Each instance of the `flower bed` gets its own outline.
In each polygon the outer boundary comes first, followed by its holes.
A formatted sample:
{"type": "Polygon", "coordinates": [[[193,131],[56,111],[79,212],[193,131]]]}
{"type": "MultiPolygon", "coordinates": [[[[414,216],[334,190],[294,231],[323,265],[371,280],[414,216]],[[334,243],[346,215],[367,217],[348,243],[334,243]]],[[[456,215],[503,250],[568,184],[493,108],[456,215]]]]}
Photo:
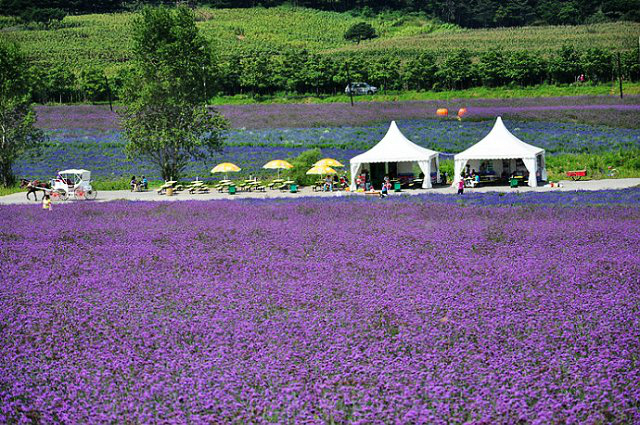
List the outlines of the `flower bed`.
{"type": "MultiPolygon", "coordinates": [[[[209,177],[209,171],[215,163],[230,161],[240,166],[245,175],[263,173],[262,165],[273,159],[295,157],[305,150],[320,146],[324,155],[333,157],[344,163],[354,156],[370,148],[384,136],[388,126],[387,122],[374,125],[353,127],[286,128],[229,130],[225,150],[206,163],[193,162],[186,171],[189,176],[209,177]]],[[[16,163],[15,172],[21,177],[45,178],[54,174],[57,170],[73,167],[82,167],[91,170],[96,178],[110,179],[143,174],[152,178],[158,178],[157,170],[143,162],[128,161],[124,154],[124,141],[118,130],[84,130],[75,128],[50,131],[50,142],[40,150],[24,157],[16,163]]],[[[506,124],[515,135],[525,141],[546,149],[548,154],[561,153],[596,153],[640,149],[640,130],[564,123],[507,120],[506,124]]],[[[442,152],[452,153],[462,151],[476,142],[490,131],[492,121],[443,121],[422,119],[399,121],[398,124],[406,136],[422,146],[442,152]]],[[[445,160],[452,155],[444,155],[445,160]]]]}
{"type": "Polygon", "coordinates": [[[640,269],[637,248],[640,243],[638,190],[620,191],[609,200],[627,205],[595,207],[581,204],[609,202],[581,193],[571,208],[557,207],[543,197],[527,201],[522,207],[448,205],[429,197],[422,198],[152,203],[131,202],[81,203],[60,206],[49,212],[30,206],[0,207],[0,294],[0,422],[36,421],[43,423],[167,422],[252,423],[285,422],[418,423],[638,423],[640,328],[638,318],[640,269]]]}

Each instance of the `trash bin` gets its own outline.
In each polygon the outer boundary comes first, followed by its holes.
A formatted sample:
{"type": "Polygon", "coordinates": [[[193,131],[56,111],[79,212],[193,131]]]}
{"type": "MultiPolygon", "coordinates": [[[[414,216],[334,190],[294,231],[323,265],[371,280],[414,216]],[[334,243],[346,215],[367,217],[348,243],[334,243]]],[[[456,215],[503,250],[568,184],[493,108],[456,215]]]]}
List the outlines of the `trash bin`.
{"type": "Polygon", "coordinates": [[[394,192],[400,192],[401,190],[401,183],[397,182],[395,182],[394,185],[394,192]]]}
{"type": "Polygon", "coordinates": [[[166,195],[169,196],[173,196],[173,191],[175,190],[171,187],[167,188],[166,189],[166,195]]]}
{"type": "Polygon", "coordinates": [[[511,178],[510,181],[510,187],[513,188],[517,188],[518,186],[518,179],[514,178],[511,178]]]}
{"type": "Polygon", "coordinates": [[[228,189],[228,193],[231,195],[235,194],[236,192],[236,186],[234,185],[230,185],[228,189]]]}
{"type": "Polygon", "coordinates": [[[291,184],[289,188],[290,189],[290,193],[297,193],[297,185],[295,184],[291,184]]]}

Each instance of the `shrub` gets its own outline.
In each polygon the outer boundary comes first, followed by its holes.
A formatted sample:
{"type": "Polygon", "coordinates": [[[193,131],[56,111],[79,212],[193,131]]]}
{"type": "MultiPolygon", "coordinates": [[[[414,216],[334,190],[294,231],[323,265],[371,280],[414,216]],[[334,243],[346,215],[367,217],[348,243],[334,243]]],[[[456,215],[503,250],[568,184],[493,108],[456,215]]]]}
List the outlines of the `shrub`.
{"type": "Polygon", "coordinates": [[[344,38],[349,41],[355,41],[359,44],[360,41],[376,38],[377,36],[375,29],[369,24],[365,22],[361,22],[353,25],[344,33],[344,38]]]}
{"type": "Polygon", "coordinates": [[[322,152],[318,148],[309,150],[303,152],[295,158],[289,161],[295,167],[286,172],[287,177],[302,186],[308,186],[313,185],[318,178],[316,175],[307,175],[306,172],[312,167],[314,163],[321,159],[322,152]]]}

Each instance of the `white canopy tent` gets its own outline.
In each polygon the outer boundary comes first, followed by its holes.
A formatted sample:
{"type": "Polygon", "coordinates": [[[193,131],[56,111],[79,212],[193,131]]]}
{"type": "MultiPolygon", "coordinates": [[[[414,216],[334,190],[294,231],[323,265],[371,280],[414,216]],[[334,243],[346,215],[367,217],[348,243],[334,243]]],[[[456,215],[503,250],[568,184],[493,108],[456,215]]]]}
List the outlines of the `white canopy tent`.
{"type": "Polygon", "coordinates": [[[369,150],[355,157],[350,160],[351,182],[351,191],[356,189],[356,178],[361,172],[365,164],[380,163],[398,163],[398,171],[412,172],[413,168],[413,163],[417,163],[424,176],[422,187],[427,188],[432,187],[431,180],[431,171],[435,170],[438,183],[440,179],[439,172],[439,153],[419,146],[407,139],[398,128],[395,121],[392,121],[386,134],[381,141],[369,150]]]}
{"type": "Polygon", "coordinates": [[[505,127],[501,117],[497,117],[496,121],[491,131],[480,141],[466,150],[454,156],[454,187],[460,181],[462,172],[468,167],[477,170],[488,168],[497,175],[504,173],[508,175],[514,172],[522,171],[519,166],[519,159],[529,173],[529,186],[536,187],[538,178],[542,180],[547,179],[544,157],[545,153],[544,149],[530,145],[520,140],[505,127]]]}

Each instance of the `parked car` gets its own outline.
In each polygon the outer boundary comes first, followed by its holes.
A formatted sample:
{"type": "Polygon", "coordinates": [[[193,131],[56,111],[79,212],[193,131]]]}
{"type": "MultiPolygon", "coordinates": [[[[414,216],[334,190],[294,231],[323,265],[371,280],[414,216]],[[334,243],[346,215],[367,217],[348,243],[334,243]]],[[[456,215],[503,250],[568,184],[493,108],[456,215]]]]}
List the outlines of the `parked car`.
{"type": "Polygon", "coordinates": [[[377,87],[372,86],[367,83],[356,82],[349,85],[345,88],[345,94],[349,94],[353,93],[355,95],[373,94],[377,92],[377,87]]]}

